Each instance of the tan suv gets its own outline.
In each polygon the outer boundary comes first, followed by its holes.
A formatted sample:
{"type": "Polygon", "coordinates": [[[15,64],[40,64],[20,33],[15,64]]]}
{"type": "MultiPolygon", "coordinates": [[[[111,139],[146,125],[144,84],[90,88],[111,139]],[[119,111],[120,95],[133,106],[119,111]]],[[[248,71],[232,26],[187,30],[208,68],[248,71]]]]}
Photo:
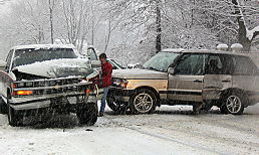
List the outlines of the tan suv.
{"type": "Polygon", "coordinates": [[[171,105],[193,105],[194,112],[200,111],[201,109],[208,110],[213,106],[218,106],[223,114],[242,114],[245,108],[259,102],[259,70],[249,56],[240,54],[236,54],[228,52],[208,50],[181,50],[167,49],[157,54],[143,65],[143,69],[119,70],[114,72],[114,84],[108,96],[108,104],[112,110],[119,112],[129,110],[135,114],[143,114],[153,112],[157,106],[164,104],[171,105]]]}

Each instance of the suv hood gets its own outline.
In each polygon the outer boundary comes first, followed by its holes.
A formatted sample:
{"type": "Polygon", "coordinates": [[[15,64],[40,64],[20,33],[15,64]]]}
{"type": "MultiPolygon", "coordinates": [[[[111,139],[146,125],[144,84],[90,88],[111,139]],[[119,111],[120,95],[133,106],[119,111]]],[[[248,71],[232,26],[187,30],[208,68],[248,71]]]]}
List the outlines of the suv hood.
{"type": "Polygon", "coordinates": [[[124,70],[116,70],[113,72],[113,76],[114,78],[131,79],[166,79],[168,78],[168,74],[167,73],[150,70],[144,69],[126,69],[124,70]]]}
{"type": "Polygon", "coordinates": [[[40,62],[38,62],[31,64],[15,67],[13,70],[14,73],[20,73],[19,75],[23,74],[30,75],[35,76],[33,77],[55,78],[73,76],[86,76],[92,73],[94,71],[93,70],[90,65],[86,59],[60,59],[56,60],[52,60],[40,62]]]}

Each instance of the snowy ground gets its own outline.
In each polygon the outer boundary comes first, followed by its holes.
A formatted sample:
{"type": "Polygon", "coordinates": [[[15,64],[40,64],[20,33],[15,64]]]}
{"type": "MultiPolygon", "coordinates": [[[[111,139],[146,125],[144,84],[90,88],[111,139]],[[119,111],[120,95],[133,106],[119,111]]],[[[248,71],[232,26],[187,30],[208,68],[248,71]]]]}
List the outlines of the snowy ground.
{"type": "Polygon", "coordinates": [[[96,125],[92,127],[78,126],[77,118],[73,115],[67,116],[57,116],[47,122],[20,128],[13,128],[8,125],[6,116],[0,114],[0,154],[82,154],[207,154],[259,154],[259,104],[248,109],[243,116],[221,115],[217,109],[206,114],[202,114],[197,116],[191,115],[191,108],[178,106],[176,107],[170,107],[164,106],[158,109],[156,113],[151,115],[141,115],[135,116],[129,115],[117,116],[110,112],[104,117],[99,119],[96,125]]]}

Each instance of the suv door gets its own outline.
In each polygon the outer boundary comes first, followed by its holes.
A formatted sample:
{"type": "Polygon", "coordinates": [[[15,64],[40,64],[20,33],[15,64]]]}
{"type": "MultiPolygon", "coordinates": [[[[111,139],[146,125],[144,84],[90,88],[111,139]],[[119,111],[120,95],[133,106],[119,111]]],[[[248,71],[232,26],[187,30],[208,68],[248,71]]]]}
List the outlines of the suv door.
{"type": "Polygon", "coordinates": [[[188,101],[201,102],[202,100],[202,93],[204,76],[205,66],[206,55],[204,54],[188,53],[190,54],[183,54],[176,64],[175,71],[174,75],[169,74],[169,83],[168,98],[171,100],[184,101],[188,101]]]}
{"type": "Polygon", "coordinates": [[[206,62],[205,73],[204,83],[203,98],[205,100],[215,100],[219,99],[222,91],[228,88],[232,88],[232,76],[234,68],[234,63],[233,56],[224,54],[209,54],[206,62]]]}

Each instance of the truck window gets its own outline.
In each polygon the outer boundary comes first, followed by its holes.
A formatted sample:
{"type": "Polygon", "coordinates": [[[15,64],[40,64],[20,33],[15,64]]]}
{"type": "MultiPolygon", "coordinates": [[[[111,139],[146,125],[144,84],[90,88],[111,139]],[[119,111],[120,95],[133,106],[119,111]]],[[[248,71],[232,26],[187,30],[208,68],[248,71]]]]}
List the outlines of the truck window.
{"type": "Polygon", "coordinates": [[[253,75],[257,73],[257,68],[250,58],[243,56],[236,56],[235,59],[235,63],[234,61],[235,65],[234,74],[237,75],[253,75]]]}
{"type": "Polygon", "coordinates": [[[9,72],[12,59],[13,54],[13,50],[11,50],[8,54],[7,58],[6,59],[6,66],[5,71],[8,72],[9,72]]]}
{"type": "Polygon", "coordinates": [[[92,48],[88,48],[87,53],[89,59],[92,60],[98,60],[97,55],[94,49],[92,48]]]}
{"type": "Polygon", "coordinates": [[[176,68],[176,74],[179,75],[203,75],[204,73],[205,55],[203,54],[186,54],[181,58],[179,63],[176,68]]]}
{"type": "Polygon", "coordinates": [[[15,54],[13,62],[13,67],[30,64],[37,62],[59,59],[73,59],[77,58],[77,56],[72,48],[41,48],[37,49],[33,48],[30,49],[20,49],[15,51],[15,54]]]}

